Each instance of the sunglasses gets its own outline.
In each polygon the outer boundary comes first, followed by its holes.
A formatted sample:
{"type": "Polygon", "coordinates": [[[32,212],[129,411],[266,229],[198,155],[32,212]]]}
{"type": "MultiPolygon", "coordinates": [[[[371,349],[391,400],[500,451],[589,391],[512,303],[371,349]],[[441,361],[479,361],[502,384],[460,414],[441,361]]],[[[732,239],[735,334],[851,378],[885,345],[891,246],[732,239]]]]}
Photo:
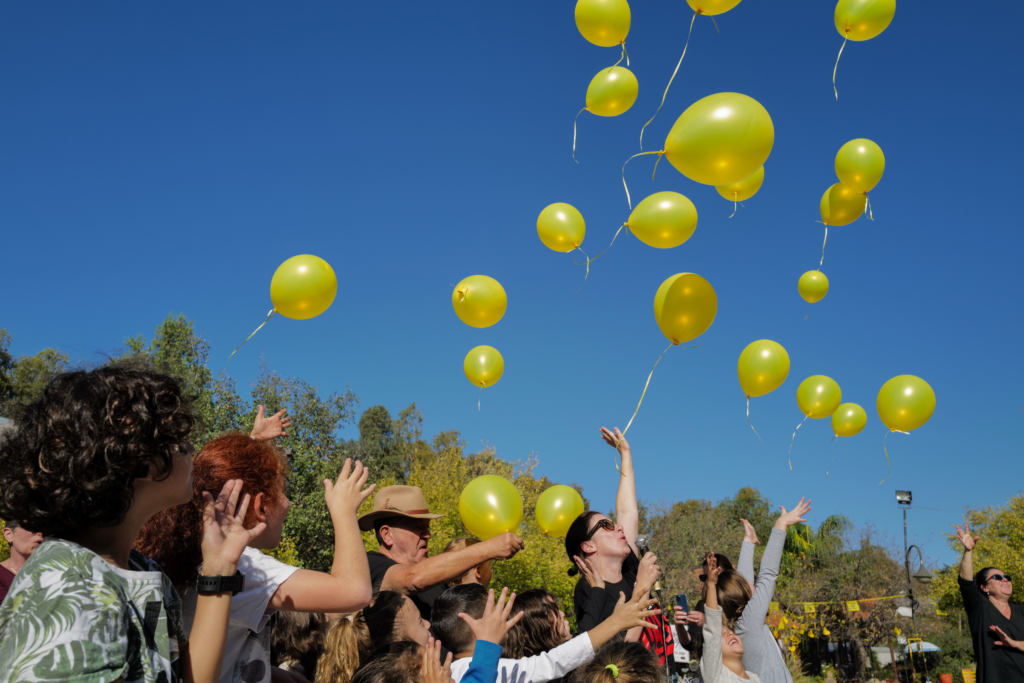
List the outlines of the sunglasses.
{"type": "Polygon", "coordinates": [[[609,519],[601,519],[596,524],[588,533],[585,540],[590,540],[596,533],[599,529],[603,529],[607,531],[614,531],[615,526],[609,519]]]}
{"type": "Polygon", "coordinates": [[[991,574],[985,581],[997,580],[1001,581],[1012,582],[1012,578],[1008,575],[998,574],[991,574]]]}

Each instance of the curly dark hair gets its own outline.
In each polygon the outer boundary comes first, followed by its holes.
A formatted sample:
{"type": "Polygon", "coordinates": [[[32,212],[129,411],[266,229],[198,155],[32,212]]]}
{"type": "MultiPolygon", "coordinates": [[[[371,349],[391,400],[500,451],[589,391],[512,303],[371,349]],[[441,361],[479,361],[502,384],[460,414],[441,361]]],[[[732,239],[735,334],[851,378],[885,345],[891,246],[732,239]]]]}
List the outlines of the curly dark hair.
{"type": "Polygon", "coordinates": [[[88,528],[115,526],[123,521],[134,500],[134,479],[149,475],[160,481],[171,474],[175,456],[188,448],[188,439],[197,421],[177,379],[159,373],[118,368],[63,373],[50,380],[39,399],[19,411],[14,428],[0,436],[0,517],[16,517],[27,527],[48,536],[66,537],[88,528]]]}

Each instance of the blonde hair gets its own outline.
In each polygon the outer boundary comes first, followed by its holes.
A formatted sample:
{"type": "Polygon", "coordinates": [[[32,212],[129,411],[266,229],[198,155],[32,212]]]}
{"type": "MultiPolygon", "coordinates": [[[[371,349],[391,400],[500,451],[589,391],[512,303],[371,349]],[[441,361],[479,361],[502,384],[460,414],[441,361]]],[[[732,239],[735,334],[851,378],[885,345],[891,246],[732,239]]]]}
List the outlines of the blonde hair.
{"type": "Polygon", "coordinates": [[[340,617],[334,620],[324,639],[323,653],[316,668],[315,683],[348,683],[359,667],[361,661],[365,661],[370,655],[371,643],[369,633],[361,612],[353,615],[340,617]]]}
{"type": "MultiPolygon", "coordinates": [[[[461,550],[472,546],[482,542],[477,537],[456,537],[447,544],[442,553],[444,553],[461,550]]],[[[444,584],[449,588],[460,585],[465,574],[462,575],[444,584]]],[[[465,573],[473,572],[472,568],[465,573]]]]}

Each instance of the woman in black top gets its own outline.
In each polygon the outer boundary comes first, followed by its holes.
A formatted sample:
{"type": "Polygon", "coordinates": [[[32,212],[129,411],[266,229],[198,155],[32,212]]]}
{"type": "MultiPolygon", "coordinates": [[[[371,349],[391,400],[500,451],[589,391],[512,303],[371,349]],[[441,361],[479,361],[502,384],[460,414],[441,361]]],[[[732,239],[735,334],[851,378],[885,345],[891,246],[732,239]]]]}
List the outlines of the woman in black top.
{"type": "Polygon", "coordinates": [[[1013,593],[1012,580],[996,567],[987,567],[973,575],[973,550],[980,537],[971,535],[966,522],[963,529],[956,527],[958,537],[965,549],[958,580],[971,632],[977,668],[977,680],[981,683],[1024,683],[1024,606],[1008,602],[1013,593]]]}
{"type": "MultiPolygon", "coordinates": [[[[660,573],[655,555],[649,552],[642,561],[637,556],[636,540],[639,520],[632,460],[629,445],[617,428],[614,432],[602,427],[601,436],[610,445],[616,447],[621,457],[620,479],[616,502],[616,522],[594,510],[581,514],[568,529],[565,544],[567,555],[577,565],[570,570],[570,575],[582,572],[583,578],[577,583],[574,594],[574,606],[579,632],[588,631],[611,615],[621,592],[630,600],[635,585],[650,591],[660,573]]],[[[648,649],[657,654],[662,663],[673,650],[672,635],[664,615],[649,617],[652,628],[638,628],[627,632],[626,640],[641,640],[648,649]]]]}

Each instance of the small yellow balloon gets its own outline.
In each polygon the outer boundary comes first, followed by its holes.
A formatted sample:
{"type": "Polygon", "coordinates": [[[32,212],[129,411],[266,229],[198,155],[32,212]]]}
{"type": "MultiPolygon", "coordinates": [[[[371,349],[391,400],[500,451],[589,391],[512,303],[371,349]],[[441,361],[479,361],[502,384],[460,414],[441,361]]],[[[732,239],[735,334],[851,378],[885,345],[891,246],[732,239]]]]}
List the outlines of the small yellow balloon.
{"type": "Polygon", "coordinates": [[[491,277],[483,275],[472,275],[459,282],[452,293],[452,305],[459,318],[468,325],[478,328],[485,328],[496,324],[503,316],[507,307],[507,295],[500,283],[491,277]]]}
{"type": "Polygon", "coordinates": [[[734,8],[742,0],[687,0],[688,4],[696,13],[714,16],[728,11],[734,8]]]}
{"type": "Polygon", "coordinates": [[[816,303],[825,297],[828,291],[829,286],[829,282],[826,276],[820,270],[813,270],[805,273],[801,276],[798,282],[798,290],[801,297],[809,303],[816,303]]]}
{"type": "Polygon", "coordinates": [[[866,425],[867,415],[865,411],[860,405],[853,403],[846,403],[840,405],[832,415],[831,423],[835,434],[840,437],[851,437],[861,432],[866,425]]]}
{"type": "Polygon", "coordinates": [[[858,192],[867,192],[874,188],[880,180],[884,172],[885,164],[884,154],[879,146],[871,140],[863,139],[854,139],[844,144],[837,153],[835,161],[835,170],[840,182],[858,192]]]}
{"type": "Polygon", "coordinates": [[[585,235],[585,222],[579,211],[571,205],[564,203],[554,203],[544,208],[537,219],[537,227],[538,235],[545,246],[557,252],[569,252],[579,247],[583,242],[585,235]]]}
{"type": "Polygon", "coordinates": [[[787,378],[790,367],[790,361],[787,351],[779,344],[770,340],[758,340],[748,345],[741,353],[738,364],[738,375],[741,388],[748,398],[759,397],[777,389],[787,378]]]}
{"type": "Polygon", "coordinates": [[[936,397],[930,385],[921,378],[910,375],[900,375],[889,380],[882,386],[877,397],[876,406],[881,420],[890,430],[907,432],[922,426],[929,420],[935,409],[936,397]]]}
{"type": "Polygon", "coordinates": [[[834,20],[837,31],[845,38],[855,41],[863,41],[875,37],[881,33],[888,27],[894,16],[896,9],[896,0],[839,0],[835,9],[834,20]]]}
{"type": "Polygon", "coordinates": [[[500,380],[503,374],[504,366],[503,356],[494,348],[485,344],[474,348],[468,353],[464,360],[464,371],[467,378],[474,385],[484,388],[492,386],[500,380]]]}
{"type": "Polygon", "coordinates": [[[459,512],[463,523],[469,532],[483,540],[518,529],[524,513],[522,499],[518,491],[512,483],[498,475],[482,475],[469,482],[462,492],[459,499],[459,512]]]}
{"type": "Polygon", "coordinates": [[[610,47],[618,45],[626,39],[630,28],[631,20],[631,12],[627,0],[578,0],[575,9],[575,19],[577,27],[585,39],[594,44],[604,47],[610,47]]]}
{"type": "Polygon", "coordinates": [[[697,211],[693,203],[683,195],[669,190],[650,195],[639,203],[630,215],[627,225],[634,235],[642,242],[650,246],[663,249],[676,247],[687,241],[694,233],[698,220],[697,211]]]}
{"type": "Polygon", "coordinates": [[[836,183],[827,189],[820,202],[820,211],[823,222],[827,225],[834,226],[840,226],[852,223],[863,214],[866,204],[866,196],[861,192],[856,191],[842,183],[836,183]]]}
{"type": "Polygon", "coordinates": [[[708,96],[692,104],[677,120],[670,131],[665,143],[665,155],[673,166],[685,176],[700,183],[718,186],[736,183],[750,176],[767,160],[774,143],[774,127],[770,116],[763,106],[754,99],[739,93],[726,92],[708,96]]]}
{"type": "Polygon", "coordinates": [[[634,74],[624,67],[613,66],[602,70],[591,80],[586,93],[586,110],[593,114],[607,117],[616,116],[625,112],[634,104],[638,95],[638,82],[634,74]]]}
{"type": "Polygon", "coordinates": [[[841,391],[839,386],[833,379],[823,375],[814,375],[804,380],[799,386],[796,393],[797,404],[803,414],[812,419],[821,419],[831,416],[837,409],[841,402],[841,391]]]}
{"type": "Polygon", "coordinates": [[[764,177],[764,167],[762,165],[751,175],[735,183],[715,187],[721,196],[731,201],[744,201],[755,195],[761,187],[764,177]]]}
{"type": "Polygon", "coordinates": [[[275,310],[280,314],[290,319],[308,319],[319,315],[329,308],[337,294],[337,281],[335,273],[329,264],[321,258],[311,255],[298,255],[287,260],[279,266],[273,276],[270,288],[271,299],[275,310]]]}
{"type": "Polygon", "coordinates": [[[539,526],[543,533],[553,536],[564,536],[575,519],[584,512],[584,502],[580,494],[573,488],[563,485],[554,485],[547,489],[538,497],[535,510],[535,517],[539,526]]]}
{"type": "Polygon", "coordinates": [[[691,273],[679,273],[665,280],[657,291],[654,301],[654,314],[659,327],[665,336],[675,344],[685,343],[703,334],[714,321],[717,311],[717,296],[711,284],[701,276],[691,273]]]}

